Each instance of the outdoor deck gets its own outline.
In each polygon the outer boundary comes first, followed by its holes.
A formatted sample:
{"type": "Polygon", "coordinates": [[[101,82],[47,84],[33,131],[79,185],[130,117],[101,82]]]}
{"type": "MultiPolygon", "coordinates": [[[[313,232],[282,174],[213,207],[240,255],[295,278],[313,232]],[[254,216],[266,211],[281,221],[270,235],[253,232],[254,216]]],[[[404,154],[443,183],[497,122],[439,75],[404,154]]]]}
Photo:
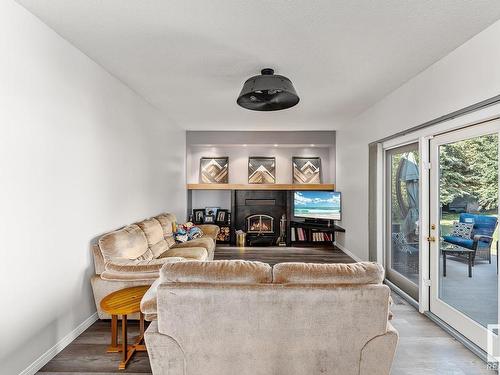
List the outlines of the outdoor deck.
{"type": "Polygon", "coordinates": [[[472,278],[469,278],[467,272],[467,262],[460,258],[447,257],[447,277],[442,277],[442,256],[440,262],[440,282],[439,295],[442,300],[481,324],[481,325],[494,324],[498,321],[498,301],[497,262],[496,255],[492,255],[492,261],[490,265],[487,261],[481,258],[476,258],[476,262],[472,272],[472,278]]]}

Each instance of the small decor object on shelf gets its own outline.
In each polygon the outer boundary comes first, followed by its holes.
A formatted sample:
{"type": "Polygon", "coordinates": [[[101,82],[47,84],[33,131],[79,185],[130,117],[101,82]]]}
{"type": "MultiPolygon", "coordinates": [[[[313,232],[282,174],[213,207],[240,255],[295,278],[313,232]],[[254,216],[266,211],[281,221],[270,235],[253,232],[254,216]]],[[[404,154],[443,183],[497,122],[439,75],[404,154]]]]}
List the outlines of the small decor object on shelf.
{"type": "Polygon", "coordinates": [[[293,181],[294,184],[310,184],[321,183],[321,157],[292,157],[293,181]]]}
{"type": "Polygon", "coordinates": [[[193,222],[197,224],[200,224],[204,222],[205,210],[206,209],[194,209],[193,212],[193,222]]]}
{"type": "Polygon", "coordinates": [[[228,220],[228,210],[224,209],[219,209],[217,212],[216,218],[216,222],[219,224],[227,224],[228,220]]]}
{"type": "Polygon", "coordinates": [[[228,184],[228,171],[229,157],[201,157],[200,160],[200,182],[210,184],[228,184]]]}
{"type": "Polygon", "coordinates": [[[248,184],[274,184],[276,181],[275,176],[276,162],[275,157],[249,157],[248,170],[248,184]]]}

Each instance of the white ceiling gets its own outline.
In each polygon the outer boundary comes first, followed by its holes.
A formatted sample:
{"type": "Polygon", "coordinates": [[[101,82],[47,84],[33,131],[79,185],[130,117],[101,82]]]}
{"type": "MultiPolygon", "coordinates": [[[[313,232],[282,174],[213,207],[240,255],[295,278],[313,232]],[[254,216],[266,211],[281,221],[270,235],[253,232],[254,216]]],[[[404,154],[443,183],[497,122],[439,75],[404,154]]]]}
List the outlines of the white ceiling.
{"type": "Polygon", "coordinates": [[[272,0],[17,0],[77,47],[161,110],[183,128],[194,130],[306,130],[337,129],[345,121],[372,105],[396,88],[500,18],[500,1],[496,0],[272,0]],[[264,67],[271,67],[292,80],[302,101],[294,108],[277,112],[256,112],[242,109],[235,102],[244,81],[264,67]]]}

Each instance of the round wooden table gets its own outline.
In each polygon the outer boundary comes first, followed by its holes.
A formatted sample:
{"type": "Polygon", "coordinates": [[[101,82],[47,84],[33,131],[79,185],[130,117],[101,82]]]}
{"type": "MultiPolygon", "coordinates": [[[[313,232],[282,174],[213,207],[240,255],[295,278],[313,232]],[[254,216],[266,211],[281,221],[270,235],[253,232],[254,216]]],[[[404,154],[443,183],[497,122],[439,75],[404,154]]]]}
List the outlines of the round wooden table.
{"type": "Polygon", "coordinates": [[[143,296],[150,287],[149,285],[127,288],[114,292],[102,299],[100,304],[102,309],[112,316],[111,329],[111,343],[106,352],[113,353],[123,352],[123,359],[119,365],[119,369],[125,369],[130,359],[136,351],[146,351],[146,347],[143,343],[144,335],[144,316],[140,310],[140,303],[143,296]],[[127,315],[140,313],[140,332],[133,345],[128,345],[127,340],[127,315]],[[118,344],[118,315],[122,315],[122,341],[121,345],[118,344]]]}

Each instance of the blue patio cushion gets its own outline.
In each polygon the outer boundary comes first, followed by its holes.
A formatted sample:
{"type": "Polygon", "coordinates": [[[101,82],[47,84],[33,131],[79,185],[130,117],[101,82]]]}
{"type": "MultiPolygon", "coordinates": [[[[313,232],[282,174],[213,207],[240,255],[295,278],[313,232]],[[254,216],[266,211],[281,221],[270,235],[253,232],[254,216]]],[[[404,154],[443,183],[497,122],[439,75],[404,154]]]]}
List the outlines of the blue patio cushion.
{"type": "Polygon", "coordinates": [[[461,213],[460,216],[459,221],[465,223],[474,223],[472,234],[472,238],[475,235],[482,235],[493,236],[497,223],[497,218],[494,216],[473,214],[467,213],[461,213]]]}
{"type": "MultiPolygon", "coordinates": [[[[463,247],[470,249],[473,249],[473,240],[471,239],[467,239],[459,237],[451,236],[443,236],[443,240],[449,243],[450,243],[463,247]]],[[[484,241],[479,241],[478,246],[478,248],[489,247],[489,243],[484,241]]]]}

